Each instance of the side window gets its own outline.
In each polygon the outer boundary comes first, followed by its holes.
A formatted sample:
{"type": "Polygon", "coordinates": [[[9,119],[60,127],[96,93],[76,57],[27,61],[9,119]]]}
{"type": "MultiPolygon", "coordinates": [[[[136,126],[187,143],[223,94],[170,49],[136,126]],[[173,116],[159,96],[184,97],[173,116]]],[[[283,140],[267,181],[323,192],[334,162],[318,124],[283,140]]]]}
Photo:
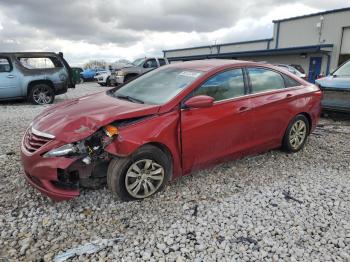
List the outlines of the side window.
{"type": "Polygon", "coordinates": [[[12,69],[12,67],[8,59],[6,58],[0,58],[0,72],[10,72],[12,69]]]}
{"type": "Polygon", "coordinates": [[[146,61],[143,67],[146,68],[154,68],[158,67],[156,60],[157,59],[150,59],[146,61]]]}
{"type": "Polygon", "coordinates": [[[287,87],[291,87],[300,86],[301,84],[292,78],[288,76],[283,74],[283,77],[285,82],[285,86],[287,87]]]}
{"type": "MultiPolygon", "coordinates": [[[[50,58],[46,57],[20,57],[19,60],[22,65],[28,69],[45,69],[54,68],[56,67],[55,64],[50,58]]],[[[56,61],[55,61],[56,63],[58,62],[56,61]]]]}
{"type": "Polygon", "coordinates": [[[253,93],[257,93],[272,90],[282,89],[285,88],[284,80],[280,74],[276,72],[267,69],[261,68],[248,68],[248,71],[253,93]]]}
{"type": "Polygon", "coordinates": [[[162,66],[166,64],[165,60],[163,59],[158,59],[160,66],[162,66]]]}
{"type": "Polygon", "coordinates": [[[245,94],[244,79],[242,69],[235,69],[223,72],[216,75],[207,80],[204,84],[194,91],[194,96],[201,95],[205,95],[213,97],[217,101],[236,97],[241,96],[245,94]]]}

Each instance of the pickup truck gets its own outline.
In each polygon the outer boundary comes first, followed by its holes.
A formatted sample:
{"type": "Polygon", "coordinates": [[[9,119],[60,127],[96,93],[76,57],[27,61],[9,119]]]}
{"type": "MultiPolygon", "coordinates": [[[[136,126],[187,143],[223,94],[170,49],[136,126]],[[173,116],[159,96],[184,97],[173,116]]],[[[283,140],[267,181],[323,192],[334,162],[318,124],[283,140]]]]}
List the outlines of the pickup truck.
{"type": "Polygon", "coordinates": [[[117,71],[116,79],[116,83],[118,84],[122,84],[138,76],[139,75],[164,65],[169,64],[169,63],[166,58],[158,58],[153,57],[149,58],[141,58],[137,59],[133,62],[131,66],[128,66],[117,71]]]}

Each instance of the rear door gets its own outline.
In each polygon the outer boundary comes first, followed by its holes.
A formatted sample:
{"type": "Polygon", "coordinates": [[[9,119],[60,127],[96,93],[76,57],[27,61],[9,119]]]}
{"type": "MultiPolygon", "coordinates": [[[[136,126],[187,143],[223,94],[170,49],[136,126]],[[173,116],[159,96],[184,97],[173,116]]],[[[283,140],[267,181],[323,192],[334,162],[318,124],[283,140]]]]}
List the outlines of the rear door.
{"type": "Polygon", "coordinates": [[[16,70],[14,70],[13,65],[9,57],[0,57],[0,98],[7,98],[18,97],[22,95],[21,92],[21,87],[20,89],[18,78],[18,74],[16,74],[16,70]]]}
{"type": "Polygon", "coordinates": [[[220,162],[232,157],[240,155],[245,149],[249,148],[252,135],[252,127],[251,104],[250,99],[246,96],[247,92],[243,70],[239,69],[232,69],[221,72],[210,78],[195,90],[190,97],[200,95],[207,95],[213,97],[215,101],[213,106],[208,108],[185,108],[181,110],[182,152],[182,157],[184,172],[186,173],[213,163],[220,162]]]}
{"type": "Polygon", "coordinates": [[[253,105],[254,122],[255,130],[253,138],[254,143],[256,146],[256,151],[260,151],[266,148],[270,148],[279,145],[289,121],[295,115],[294,102],[297,98],[296,91],[292,86],[300,86],[300,83],[289,77],[271,69],[262,67],[252,67],[247,69],[250,83],[251,101],[253,105]]]}

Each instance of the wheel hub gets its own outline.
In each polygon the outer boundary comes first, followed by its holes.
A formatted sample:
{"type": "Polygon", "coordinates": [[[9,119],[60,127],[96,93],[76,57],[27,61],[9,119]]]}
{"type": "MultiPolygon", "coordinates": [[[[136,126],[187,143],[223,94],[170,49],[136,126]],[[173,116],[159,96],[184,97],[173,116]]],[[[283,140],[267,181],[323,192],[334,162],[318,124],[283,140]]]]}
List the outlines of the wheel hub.
{"type": "Polygon", "coordinates": [[[290,131],[289,139],[290,145],[291,145],[293,149],[297,149],[300,147],[301,147],[305,140],[307,131],[305,122],[301,120],[297,120],[293,125],[290,131]]]}
{"type": "Polygon", "coordinates": [[[140,199],[145,198],[155,193],[159,188],[163,182],[165,174],[164,172],[164,168],[160,165],[154,161],[149,159],[142,159],[132,164],[129,168],[125,177],[125,186],[127,191],[132,197],[140,199]]]}

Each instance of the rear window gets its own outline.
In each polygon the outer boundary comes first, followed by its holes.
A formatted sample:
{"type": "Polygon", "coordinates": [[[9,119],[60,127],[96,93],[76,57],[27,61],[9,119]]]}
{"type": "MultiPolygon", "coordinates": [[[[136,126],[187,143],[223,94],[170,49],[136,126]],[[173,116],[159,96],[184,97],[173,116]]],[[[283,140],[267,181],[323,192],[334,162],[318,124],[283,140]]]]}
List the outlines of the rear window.
{"type": "Polygon", "coordinates": [[[59,67],[62,67],[62,64],[57,58],[53,57],[19,57],[18,59],[23,66],[28,69],[47,69],[59,67]]]}
{"type": "Polygon", "coordinates": [[[271,70],[263,68],[248,68],[248,71],[253,93],[258,93],[266,91],[281,89],[285,88],[285,85],[284,80],[280,74],[271,70]]]}
{"type": "Polygon", "coordinates": [[[163,59],[158,59],[160,66],[162,66],[166,64],[165,60],[163,59]]]}
{"type": "Polygon", "coordinates": [[[12,70],[11,65],[8,59],[6,58],[0,58],[0,72],[10,72],[12,70]]]}
{"type": "Polygon", "coordinates": [[[290,87],[300,86],[301,84],[299,82],[288,76],[283,74],[284,82],[285,80],[285,85],[287,88],[290,87]]]}

